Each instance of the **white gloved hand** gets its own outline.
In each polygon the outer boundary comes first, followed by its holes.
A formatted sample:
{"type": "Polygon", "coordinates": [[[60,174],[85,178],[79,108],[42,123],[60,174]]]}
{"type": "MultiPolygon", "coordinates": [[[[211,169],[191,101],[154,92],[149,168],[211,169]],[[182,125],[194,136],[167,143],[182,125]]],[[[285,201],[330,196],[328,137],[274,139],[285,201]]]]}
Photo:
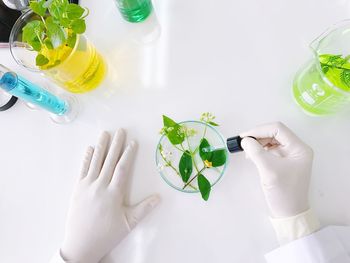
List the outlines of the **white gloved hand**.
{"type": "Polygon", "coordinates": [[[240,134],[243,139],[242,146],[248,156],[256,165],[260,175],[263,191],[266,197],[267,203],[274,218],[282,218],[295,216],[309,210],[308,193],[312,167],[313,153],[312,149],[300,140],[294,133],[281,123],[273,123],[258,127],[247,132],[240,134]],[[255,137],[257,140],[247,137],[248,136],[255,137]]]}
{"type": "Polygon", "coordinates": [[[123,147],[125,140],[125,134],[123,130],[119,130],[115,135],[109,148],[108,146],[110,138],[109,134],[105,131],[101,136],[99,142],[96,148],[89,147],[86,153],[81,174],[73,194],[66,224],[66,229],[64,241],[61,250],[61,255],[64,260],[76,263],[80,262],[85,263],[97,263],[119,243],[159,202],[159,198],[156,194],[133,206],[127,206],[123,203],[126,192],[126,185],[130,175],[130,170],[137,147],[135,142],[131,142],[123,152],[123,147]]]}

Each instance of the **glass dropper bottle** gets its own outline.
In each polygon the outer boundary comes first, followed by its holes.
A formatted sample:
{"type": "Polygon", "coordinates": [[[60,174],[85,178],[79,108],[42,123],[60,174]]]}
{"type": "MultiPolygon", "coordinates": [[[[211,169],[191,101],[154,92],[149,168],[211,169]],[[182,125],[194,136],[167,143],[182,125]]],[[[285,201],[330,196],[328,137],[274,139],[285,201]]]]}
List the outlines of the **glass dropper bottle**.
{"type": "MultiPolygon", "coordinates": [[[[235,153],[244,151],[243,147],[242,147],[241,143],[243,139],[241,136],[233,136],[235,137],[231,137],[226,140],[226,146],[227,150],[231,153],[235,153]]],[[[219,149],[223,149],[225,148],[221,147],[209,146],[211,147],[204,148],[203,151],[208,152],[219,149]]],[[[256,138],[251,136],[246,136],[248,137],[257,140],[256,138]]]]}

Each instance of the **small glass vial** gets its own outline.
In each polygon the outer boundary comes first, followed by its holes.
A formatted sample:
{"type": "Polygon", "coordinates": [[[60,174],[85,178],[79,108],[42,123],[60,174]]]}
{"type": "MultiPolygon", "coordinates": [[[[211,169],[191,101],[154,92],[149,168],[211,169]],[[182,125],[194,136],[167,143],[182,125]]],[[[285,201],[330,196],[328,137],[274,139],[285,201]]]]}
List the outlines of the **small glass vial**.
{"type": "Polygon", "coordinates": [[[124,19],[129,22],[136,23],[144,21],[151,13],[153,8],[151,0],[116,0],[116,4],[124,19]]]}

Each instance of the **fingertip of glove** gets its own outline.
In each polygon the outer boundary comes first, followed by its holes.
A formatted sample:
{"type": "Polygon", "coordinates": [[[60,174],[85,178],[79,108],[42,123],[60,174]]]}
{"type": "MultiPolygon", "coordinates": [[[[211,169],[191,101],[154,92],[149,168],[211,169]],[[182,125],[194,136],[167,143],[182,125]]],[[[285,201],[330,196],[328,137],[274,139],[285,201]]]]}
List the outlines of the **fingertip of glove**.
{"type": "Polygon", "coordinates": [[[105,130],[101,132],[99,139],[100,142],[104,142],[109,140],[110,138],[110,134],[106,131],[105,130]]]}
{"type": "Polygon", "coordinates": [[[134,140],[132,140],[131,142],[130,140],[129,147],[133,149],[138,147],[138,145],[136,141],[134,140]]]}
{"type": "Polygon", "coordinates": [[[264,151],[264,149],[262,145],[255,139],[251,137],[244,137],[241,142],[241,145],[244,150],[248,156],[252,154],[257,153],[264,151]]]}
{"type": "Polygon", "coordinates": [[[249,148],[250,145],[258,143],[257,142],[257,141],[251,137],[245,136],[241,136],[242,138],[241,145],[244,150],[247,150],[245,149],[249,148]]]}
{"type": "Polygon", "coordinates": [[[125,136],[126,134],[126,132],[124,128],[119,128],[116,133],[118,137],[119,136],[125,136]]]}

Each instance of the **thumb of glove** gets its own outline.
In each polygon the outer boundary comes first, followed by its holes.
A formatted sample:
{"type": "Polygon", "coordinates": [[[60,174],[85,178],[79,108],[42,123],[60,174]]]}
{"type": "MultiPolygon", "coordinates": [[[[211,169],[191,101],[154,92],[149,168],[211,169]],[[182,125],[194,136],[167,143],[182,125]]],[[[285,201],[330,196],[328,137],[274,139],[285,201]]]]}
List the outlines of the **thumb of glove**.
{"type": "Polygon", "coordinates": [[[135,206],[129,207],[126,213],[126,218],[131,231],[144,217],[146,217],[160,202],[160,197],[157,195],[152,195],[139,203],[135,206]]]}
{"type": "Polygon", "coordinates": [[[267,158],[267,153],[265,149],[263,147],[257,140],[250,137],[244,137],[242,140],[241,145],[245,152],[248,158],[251,159],[258,168],[263,166],[267,158]]]}

